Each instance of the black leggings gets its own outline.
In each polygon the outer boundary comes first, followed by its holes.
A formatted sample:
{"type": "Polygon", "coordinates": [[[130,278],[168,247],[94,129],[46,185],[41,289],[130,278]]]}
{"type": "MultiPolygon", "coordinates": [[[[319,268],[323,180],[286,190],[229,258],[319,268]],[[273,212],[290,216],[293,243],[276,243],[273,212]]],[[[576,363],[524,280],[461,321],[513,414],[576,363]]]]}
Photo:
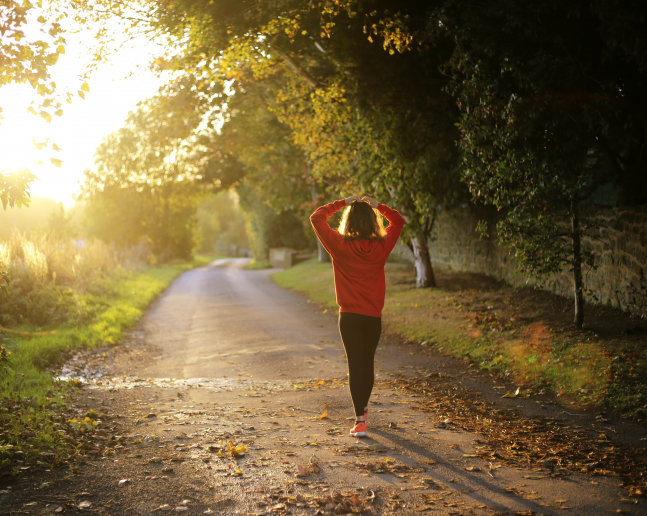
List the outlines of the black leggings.
{"type": "Polygon", "coordinates": [[[342,340],[346,353],[349,372],[349,385],[356,416],[363,416],[365,408],[368,404],[374,383],[374,357],[381,333],[381,317],[374,317],[354,313],[340,312],[339,319],[339,327],[342,340]]]}

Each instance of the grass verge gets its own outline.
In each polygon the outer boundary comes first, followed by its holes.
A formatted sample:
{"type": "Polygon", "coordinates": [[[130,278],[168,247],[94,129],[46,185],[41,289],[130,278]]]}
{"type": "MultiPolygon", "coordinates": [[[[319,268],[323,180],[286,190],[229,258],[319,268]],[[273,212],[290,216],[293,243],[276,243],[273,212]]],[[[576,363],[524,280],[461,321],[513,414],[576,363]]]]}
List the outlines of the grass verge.
{"type": "MultiPolygon", "coordinates": [[[[25,327],[11,330],[18,333],[2,332],[3,344],[11,353],[9,360],[0,365],[0,391],[2,406],[0,413],[0,470],[13,468],[14,472],[22,468],[29,469],[46,457],[57,461],[71,452],[69,433],[62,429],[63,420],[59,414],[65,405],[66,392],[73,384],[57,381],[51,368],[57,364],[65,353],[80,347],[92,348],[96,346],[117,343],[123,335],[123,331],[137,322],[151,302],[181,273],[195,267],[209,263],[214,257],[198,256],[192,262],[180,263],[124,273],[100,298],[94,297],[90,302],[104,306],[93,320],[85,325],[74,327],[64,327],[43,332],[36,328],[25,327]]],[[[91,416],[87,421],[75,422],[71,425],[81,431],[96,424],[91,416]]]]}
{"type": "MultiPolygon", "coordinates": [[[[535,391],[543,389],[555,392],[566,406],[573,408],[595,406],[607,408],[624,416],[641,420],[647,416],[647,352],[642,344],[647,332],[633,316],[606,307],[587,307],[587,330],[573,331],[571,301],[548,293],[527,288],[514,288],[484,276],[446,271],[437,271],[438,288],[416,290],[412,265],[401,263],[386,263],[387,286],[383,320],[384,328],[422,346],[434,346],[441,351],[456,356],[469,358],[482,369],[497,373],[516,383],[520,388],[519,392],[506,393],[508,397],[524,397],[535,391]]],[[[279,286],[303,292],[312,300],[328,308],[336,308],[332,270],[331,265],[312,260],[274,274],[273,278],[279,286]]]]}
{"type": "Polygon", "coordinates": [[[256,259],[252,259],[251,261],[246,264],[243,268],[246,270],[259,270],[272,268],[272,264],[268,261],[257,261],[256,259]]]}

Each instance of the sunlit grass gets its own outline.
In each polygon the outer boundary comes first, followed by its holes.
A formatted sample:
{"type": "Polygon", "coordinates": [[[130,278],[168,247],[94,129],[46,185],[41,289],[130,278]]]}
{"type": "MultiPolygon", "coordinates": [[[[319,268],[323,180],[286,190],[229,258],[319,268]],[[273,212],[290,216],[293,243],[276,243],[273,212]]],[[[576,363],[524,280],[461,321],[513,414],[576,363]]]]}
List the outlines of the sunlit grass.
{"type": "Polygon", "coordinates": [[[253,259],[246,264],[242,267],[246,270],[259,270],[268,269],[272,268],[272,264],[268,261],[263,260],[259,261],[255,260],[257,259],[253,259]]]}

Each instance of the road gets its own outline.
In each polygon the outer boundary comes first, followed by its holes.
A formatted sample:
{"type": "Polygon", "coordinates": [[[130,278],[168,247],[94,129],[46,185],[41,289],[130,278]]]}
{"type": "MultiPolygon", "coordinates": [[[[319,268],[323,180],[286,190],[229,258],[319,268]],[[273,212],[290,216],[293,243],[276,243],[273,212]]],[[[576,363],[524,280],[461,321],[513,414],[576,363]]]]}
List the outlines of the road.
{"type": "Polygon", "coordinates": [[[558,473],[533,464],[515,468],[495,458],[484,460],[477,455],[486,447],[483,436],[440,421],[437,413],[417,409],[425,397],[396,388],[402,376],[440,379],[436,391],[455,389],[458,404],[462,393],[519,406],[520,400],[501,400],[491,393],[491,379],[466,371],[464,363],[404,343],[392,336],[384,337],[377,351],[378,381],[371,407],[368,438],[359,440],[348,436],[353,414],[346,380],[346,365],[334,314],[325,311],[299,294],[277,288],[266,271],[244,271],[244,260],[220,260],[181,275],[151,308],[123,345],[108,349],[102,378],[92,383],[73,401],[80,416],[91,408],[107,414],[104,434],[94,444],[78,474],[52,480],[51,499],[41,498],[39,514],[80,513],[82,501],[101,514],[153,514],[169,511],[191,514],[319,514],[367,510],[372,514],[416,514],[425,510],[437,514],[600,515],[627,509],[633,514],[644,514],[644,505],[623,505],[621,498],[626,495],[616,477],[558,473]],[[229,441],[238,448],[243,457],[233,458],[229,441]]]}

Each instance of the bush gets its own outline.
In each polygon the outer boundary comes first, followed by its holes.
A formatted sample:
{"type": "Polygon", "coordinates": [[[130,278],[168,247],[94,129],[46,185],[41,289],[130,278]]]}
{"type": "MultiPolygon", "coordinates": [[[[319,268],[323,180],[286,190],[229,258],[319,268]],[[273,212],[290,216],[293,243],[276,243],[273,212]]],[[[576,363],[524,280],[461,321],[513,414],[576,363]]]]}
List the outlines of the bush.
{"type": "Polygon", "coordinates": [[[125,269],[120,263],[126,263],[126,267],[136,265],[138,260],[125,256],[99,240],[75,241],[60,237],[55,232],[33,231],[28,235],[15,231],[7,241],[0,243],[0,269],[7,272],[8,294],[0,296],[0,325],[8,326],[23,325],[46,326],[66,324],[76,324],[88,320],[101,306],[98,296],[110,290],[111,279],[123,273],[125,269]]]}

